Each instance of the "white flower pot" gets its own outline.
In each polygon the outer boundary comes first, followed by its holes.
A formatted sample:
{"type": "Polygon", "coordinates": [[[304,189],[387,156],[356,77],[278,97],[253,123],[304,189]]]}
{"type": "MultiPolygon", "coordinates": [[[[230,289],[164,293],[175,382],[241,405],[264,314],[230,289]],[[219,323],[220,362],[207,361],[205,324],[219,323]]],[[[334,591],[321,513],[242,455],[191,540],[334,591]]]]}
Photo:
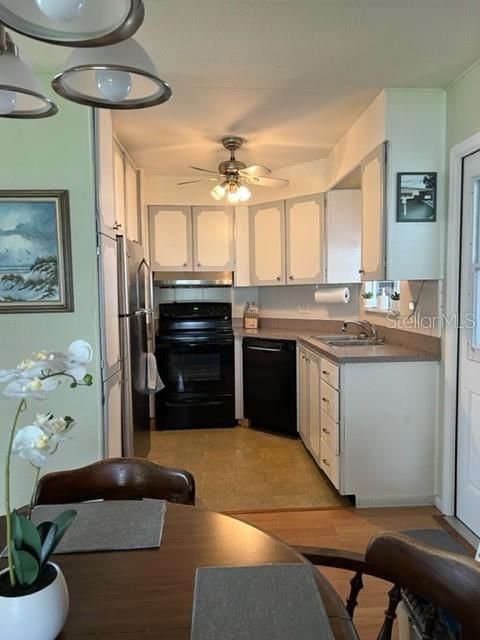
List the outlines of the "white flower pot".
{"type": "MultiPolygon", "coordinates": [[[[55,640],[63,628],[68,614],[69,604],[69,596],[65,579],[59,567],[55,563],[48,563],[56,569],[57,574],[52,583],[37,592],[28,595],[12,597],[0,596],[0,637],[10,640],[55,640]]],[[[9,569],[5,569],[0,575],[7,573],[9,569]]]]}
{"type": "Polygon", "coordinates": [[[364,308],[368,309],[375,308],[377,305],[377,299],[373,297],[374,298],[363,298],[363,300],[364,308]]]}

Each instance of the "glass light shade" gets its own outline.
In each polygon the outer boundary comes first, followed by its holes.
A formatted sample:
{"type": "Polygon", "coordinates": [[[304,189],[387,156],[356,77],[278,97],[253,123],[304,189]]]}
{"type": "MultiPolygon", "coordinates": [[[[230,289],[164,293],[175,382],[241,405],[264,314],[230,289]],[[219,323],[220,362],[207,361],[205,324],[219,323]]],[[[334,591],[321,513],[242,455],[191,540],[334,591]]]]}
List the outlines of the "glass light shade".
{"type": "Polygon", "coordinates": [[[0,22],[18,32],[35,39],[54,44],[77,47],[108,46],[131,37],[139,28],[144,18],[144,9],[143,0],[0,0],[0,22]]]}
{"type": "Polygon", "coordinates": [[[216,185],[210,192],[212,196],[215,200],[220,200],[224,198],[226,191],[224,186],[222,185],[216,185]]]}
{"type": "Polygon", "coordinates": [[[143,48],[133,38],[111,46],[87,49],[74,49],[66,65],[66,69],[54,78],[52,85],[57,93],[68,100],[92,107],[115,109],[136,109],[153,106],[166,102],[171,97],[172,91],[168,84],[160,78],[152,61],[143,48]]]}
{"type": "Polygon", "coordinates": [[[12,118],[44,118],[56,114],[58,110],[55,104],[48,98],[44,94],[40,83],[26,64],[17,57],[14,53],[6,51],[0,54],[0,116],[12,118]]]}
{"type": "Polygon", "coordinates": [[[239,199],[241,202],[245,202],[249,200],[251,198],[252,194],[250,190],[244,185],[241,185],[238,190],[239,199]]]}
{"type": "Polygon", "coordinates": [[[235,185],[230,187],[227,195],[227,199],[230,204],[238,204],[240,201],[239,189],[235,185]]]}

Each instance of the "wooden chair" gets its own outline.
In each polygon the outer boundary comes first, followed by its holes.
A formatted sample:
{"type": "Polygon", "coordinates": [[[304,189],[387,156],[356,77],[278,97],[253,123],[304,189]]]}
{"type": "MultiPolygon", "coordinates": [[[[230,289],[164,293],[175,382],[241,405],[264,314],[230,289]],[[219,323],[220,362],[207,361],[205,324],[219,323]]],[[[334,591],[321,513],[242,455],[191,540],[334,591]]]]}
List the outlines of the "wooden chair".
{"type": "Polygon", "coordinates": [[[58,504],[99,499],[112,500],[123,500],[147,498],[161,499],[176,503],[195,505],[195,483],[193,475],[187,471],[163,467],[150,461],[139,458],[112,458],[103,460],[81,468],[47,474],[40,479],[33,504],[58,504]]]}
{"type": "Polygon", "coordinates": [[[439,610],[448,612],[461,626],[462,640],[480,640],[480,565],[469,557],[437,550],[401,534],[393,533],[380,533],[371,540],[365,554],[325,548],[295,547],[299,552],[314,565],[338,568],[352,571],[354,575],[351,581],[351,590],[346,603],[347,610],[352,620],[357,603],[357,598],[363,586],[362,575],[368,575],[385,580],[394,584],[389,593],[389,600],[383,624],[376,640],[391,640],[393,625],[396,615],[396,610],[402,596],[402,589],[407,589],[430,603],[421,640],[432,640],[435,627],[438,622],[439,610]]]}

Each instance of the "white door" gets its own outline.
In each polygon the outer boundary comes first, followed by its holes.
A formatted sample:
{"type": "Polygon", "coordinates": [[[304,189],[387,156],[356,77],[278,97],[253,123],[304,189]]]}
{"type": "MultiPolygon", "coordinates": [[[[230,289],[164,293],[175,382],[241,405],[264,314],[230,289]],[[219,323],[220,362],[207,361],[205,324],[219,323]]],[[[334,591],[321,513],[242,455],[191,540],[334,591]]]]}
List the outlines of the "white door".
{"type": "Polygon", "coordinates": [[[108,458],[117,457],[122,457],[123,453],[122,432],[122,382],[121,371],[104,383],[103,388],[103,403],[104,425],[104,457],[108,458]]]}
{"type": "Polygon", "coordinates": [[[113,238],[117,235],[115,205],[114,164],[114,146],[111,111],[101,109],[95,109],[95,143],[97,174],[97,206],[99,218],[99,226],[100,232],[113,238]]]}
{"type": "Polygon", "coordinates": [[[308,425],[308,415],[309,409],[308,402],[309,377],[308,370],[308,352],[300,347],[299,352],[299,361],[298,368],[299,376],[298,385],[299,407],[299,422],[298,429],[301,439],[307,447],[309,446],[308,425]]]}
{"type": "Polygon", "coordinates": [[[121,368],[121,361],[119,327],[118,285],[117,242],[108,236],[98,233],[99,253],[99,272],[101,305],[102,309],[101,318],[102,373],[102,380],[107,380],[121,368]]]}
{"type": "Polygon", "coordinates": [[[286,201],[286,264],[287,284],[312,284],[324,282],[324,236],[323,193],[311,196],[293,198],[286,201]]]}
{"type": "Polygon", "coordinates": [[[464,160],[462,237],[461,244],[461,280],[460,305],[459,354],[457,460],[457,517],[478,536],[480,536],[480,228],[480,151],[464,160]]]}
{"type": "Polygon", "coordinates": [[[130,240],[141,244],[140,209],[139,178],[139,173],[127,157],[125,157],[125,207],[126,229],[127,236],[130,240]]]}
{"type": "Polygon", "coordinates": [[[115,201],[115,223],[114,227],[119,235],[125,235],[125,230],[126,226],[125,221],[125,177],[124,154],[122,150],[117,143],[114,143],[114,179],[115,201]]]}
{"type": "Polygon", "coordinates": [[[309,407],[309,435],[310,449],[312,454],[317,461],[320,461],[320,440],[321,436],[320,425],[320,360],[321,359],[309,354],[309,399],[308,403],[309,407]]]}
{"type": "Polygon", "coordinates": [[[192,233],[192,215],[191,208],[187,206],[149,206],[150,228],[150,246],[151,268],[155,271],[193,271],[192,233]]]}
{"type": "Polygon", "coordinates": [[[361,191],[357,189],[339,189],[327,192],[326,203],[325,224],[326,246],[326,282],[331,283],[353,283],[361,281],[360,272],[361,265],[362,205],[361,191]]]}
{"type": "Polygon", "coordinates": [[[250,236],[251,258],[251,285],[282,285],[286,284],[285,273],[285,204],[283,200],[266,204],[253,206],[250,209],[250,236]]]}
{"type": "Polygon", "coordinates": [[[362,206],[362,250],[360,274],[363,280],[385,280],[385,274],[385,152],[385,148],[382,144],[362,163],[361,172],[362,206]]]}
{"type": "Polygon", "coordinates": [[[220,206],[202,207],[193,207],[194,268],[197,271],[230,271],[234,269],[233,226],[233,208],[220,206]]]}

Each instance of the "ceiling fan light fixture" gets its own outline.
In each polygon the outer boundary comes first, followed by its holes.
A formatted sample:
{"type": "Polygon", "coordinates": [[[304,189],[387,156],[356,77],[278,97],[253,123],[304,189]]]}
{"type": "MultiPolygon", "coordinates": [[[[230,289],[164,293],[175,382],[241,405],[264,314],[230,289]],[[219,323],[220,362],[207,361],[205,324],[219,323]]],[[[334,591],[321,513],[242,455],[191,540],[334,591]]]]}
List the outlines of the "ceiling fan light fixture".
{"type": "Polygon", "coordinates": [[[240,202],[240,198],[239,189],[237,185],[233,184],[229,186],[227,195],[227,199],[230,204],[237,204],[240,202]]]}
{"type": "Polygon", "coordinates": [[[238,192],[239,198],[241,202],[245,202],[249,200],[251,198],[252,194],[250,190],[245,185],[241,185],[238,189],[238,192]]]}
{"type": "Polygon", "coordinates": [[[90,47],[111,45],[130,38],[142,24],[145,13],[143,0],[0,0],[0,22],[23,35],[52,44],[76,47],[90,47]]]}
{"type": "Polygon", "coordinates": [[[33,119],[49,117],[55,115],[58,110],[55,104],[45,96],[40,83],[28,66],[19,58],[17,48],[2,26],[0,24],[0,117],[23,119],[33,119]]]}
{"type": "Polygon", "coordinates": [[[225,196],[226,192],[226,190],[224,186],[219,184],[214,187],[210,192],[213,198],[218,201],[222,200],[225,196]]]}
{"type": "Polygon", "coordinates": [[[152,60],[141,46],[133,38],[110,46],[86,49],[74,49],[63,72],[55,77],[52,83],[54,90],[65,99],[92,107],[124,110],[151,107],[164,103],[172,96],[170,85],[160,78],[152,60]]]}

